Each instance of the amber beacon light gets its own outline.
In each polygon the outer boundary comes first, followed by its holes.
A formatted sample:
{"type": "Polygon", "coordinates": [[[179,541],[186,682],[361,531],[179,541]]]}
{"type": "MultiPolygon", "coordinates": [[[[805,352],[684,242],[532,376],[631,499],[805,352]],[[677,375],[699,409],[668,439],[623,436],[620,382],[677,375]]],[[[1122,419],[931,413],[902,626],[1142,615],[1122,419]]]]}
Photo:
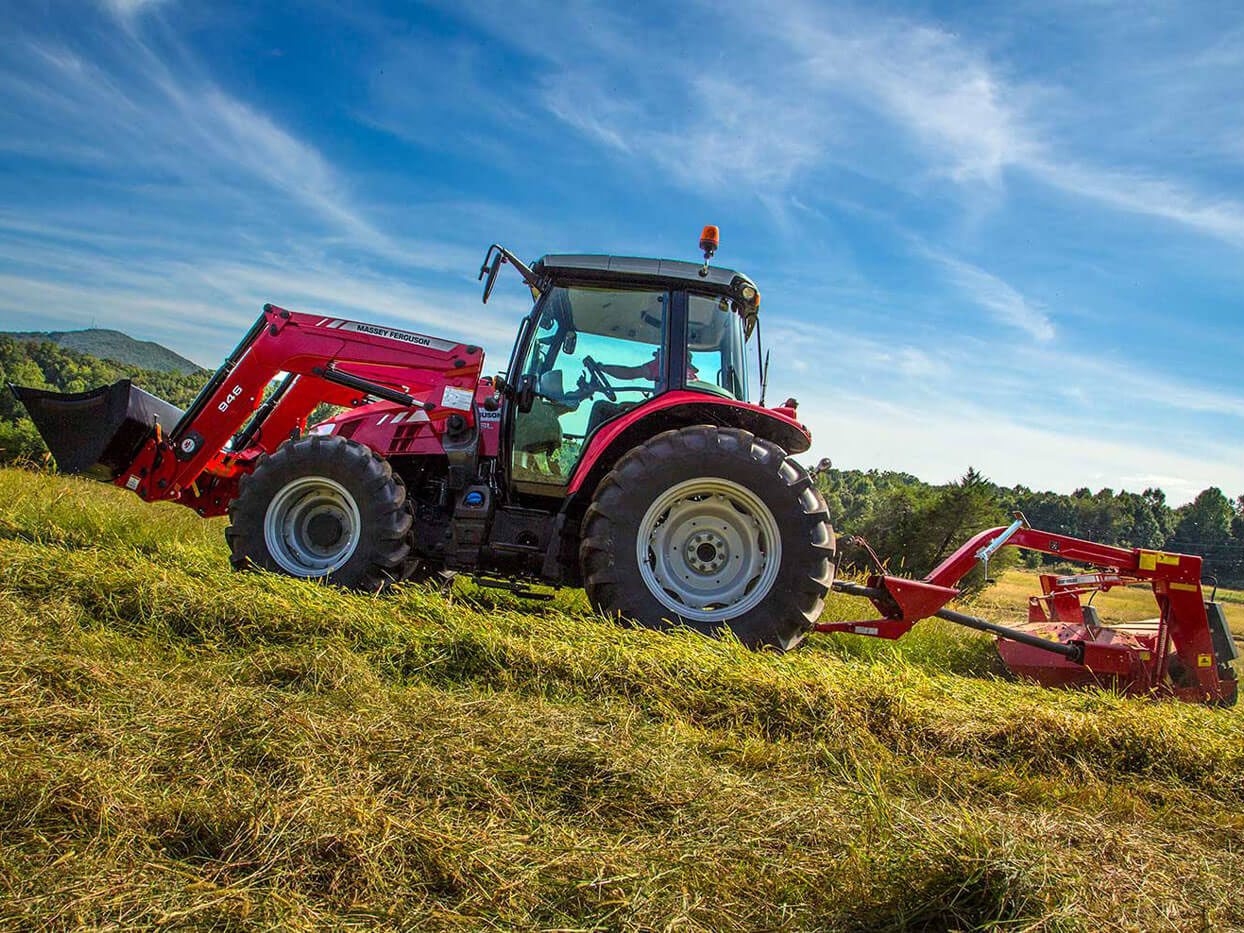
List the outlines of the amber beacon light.
{"type": "Polygon", "coordinates": [[[703,251],[706,262],[715,254],[719,246],[720,239],[718,226],[713,225],[707,225],[703,227],[700,239],[700,249],[703,251]]]}

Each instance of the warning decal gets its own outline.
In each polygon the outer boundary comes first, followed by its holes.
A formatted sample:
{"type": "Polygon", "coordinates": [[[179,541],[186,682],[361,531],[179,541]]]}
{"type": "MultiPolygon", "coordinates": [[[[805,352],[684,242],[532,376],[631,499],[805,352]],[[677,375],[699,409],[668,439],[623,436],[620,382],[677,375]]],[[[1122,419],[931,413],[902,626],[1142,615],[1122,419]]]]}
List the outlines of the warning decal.
{"type": "Polygon", "coordinates": [[[443,393],[442,402],[443,407],[464,411],[470,410],[474,397],[474,393],[468,390],[446,385],[443,393]]]}

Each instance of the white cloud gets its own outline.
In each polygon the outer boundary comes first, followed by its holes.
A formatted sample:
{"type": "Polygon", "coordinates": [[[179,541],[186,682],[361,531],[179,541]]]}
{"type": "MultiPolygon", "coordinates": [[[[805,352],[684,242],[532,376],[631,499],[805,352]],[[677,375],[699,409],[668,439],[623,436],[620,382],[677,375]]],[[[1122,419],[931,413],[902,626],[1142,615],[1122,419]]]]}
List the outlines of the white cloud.
{"type": "Polygon", "coordinates": [[[1155,443],[1140,435],[1109,438],[1081,428],[1073,421],[1054,429],[1031,426],[969,403],[893,405],[856,395],[840,396],[831,408],[801,404],[800,415],[813,431],[813,448],[801,457],[809,463],[828,455],[839,468],[904,470],[930,482],[949,482],[973,465],[992,480],[1004,485],[1022,484],[1066,493],[1083,486],[1120,488],[1120,483],[1130,483],[1136,492],[1160,479],[1172,505],[1188,501],[1207,486],[1216,485],[1226,489],[1244,489],[1244,463],[1235,450],[1222,457],[1186,453],[1178,446],[1155,443]],[[1121,470],[1120,464],[1134,464],[1145,472],[1121,470]]]}
{"type": "Polygon", "coordinates": [[[11,88],[23,119],[8,128],[9,144],[25,143],[30,151],[43,147],[52,158],[109,167],[116,172],[179,179],[187,192],[209,203],[216,196],[229,203],[244,200],[247,187],[257,186],[284,197],[317,215],[334,230],[383,249],[390,245],[362,218],[360,210],[351,202],[346,184],[317,151],[242,102],[227,94],[183,59],[175,67],[135,34],[117,34],[112,47],[91,61],[60,46],[41,43],[27,46],[28,76],[19,79],[10,71],[4,83],[11,88]],[[26,92],[32,82],[42,90],[37,96],[26,92]]]}
{"type": "Polygon", "coordinates": [[[530,304],[518,299],[517,277],[499,282],[497,293],[487,307],[481,305],[476,282],[449,287],[412,284],[409,280],[326,258],[274,252],[243,258],[238,250],[205,251],[192,258],[153,250],[140,262],[118,262],[106,253],[97,254],[83,250],[78,239],[62,239],[46,227],[43,240],[34,244],[9,233],[0,214],[0,325],[0,329],[28,328],[96,326],[102,320],[133,334],[163,341],[190,358],[210,365],[228,350],[266,301],[296,310],[354,317],[483,345],[496,366],[504,365],[520,314],[530,304]]]}
{"type": "Polygon", "coordinates": [[[948,481],[973,464],[999,482],[1068,491],[1082,485],[1143,488],[1159,475],[1174,501],[1184,501],[1209,484],[1244,489],[1244,394],[1184,382],[1112,356],[1040,349],[964,337],[927,342],[917,333],[897,332],[861,337],[836,326],[772,316],[764,323],[767,344],[774,347],[770,398],[800,397],[800,416],[814,431],[810,461],[829,455],[841,467],[900,469],[930,481],[948,481]]]}
{"type": "MultiPolygon", "coordinates": [[[[334,144],[232,92],[217,75],[143,15],[157,4],[117,0],[118,28],[69,41],[15,39],[0,67],[0,149],[77,171],[71,200],[0,211],[0,319],[9,327],[111,325],[157,339],[208,365],[228,348],[265,300],[484,343],[496,367],[508,351],[521,303],[515,285],[484,309],[468,277],[479,257],[460,231],[497,227],[572,248],[584,229],[604,248],[651,250],[675,211],[729,207],[771,269],[763,284],[768,308],[790,300],[823,326],[767,315],[765,342],[775,350],[770,401],[797,394],[816,433],[815,453],[849,466],[902,468],[932,480],[951,479],[971,462],[1000,481],[1066,488],[1158,476],[1177,500],[1207,483],[1241,486],[1243,400],[1229,374],[1214,386],[1163,375],[1122,328],[1117,349],[1072,348],[1071,301],[1036,283],[1035,271],[963,221],[964,214],[1003,213],[1024,181],[1073,195],[1076,209],[1150,218],[1244,245],[1237,193],[1210,194],[1206,181],[1130,149],[1110,159],[1090,135],[1068,131],[1079,88],[1041,87],[1033,74],[1059,79],[1053,67],[1018,71],[986,34],[853,9],[758,5],[670,8],[675,21],[650,30],[627,8],[586,3],[553,11],[481,2],[464,13],[517,49],[535,77],[500,89],[476,29],[424,69],[449,67],[440,85],[386,67],[389,95],[422,98],[372,124],[403,131],[408,145],[465,151],[531,191],[547,166],[574,165],[548,188],[566,191],[590,172],[607,200],[634,191],[636,216],[532,208],[539,195],[500,206],[445,182],[391,175],[369,200],[369,177],[333,156],[334,144]],[[394,206],[390,181],[423,195],[415,210],[394,206]],[[985,313],[937,319],[951,295],[985,313]],[[857,227],[836,210],[849,197],[871,214],[857,227]],[[556,16],[556,42],[544,30],[512,28],[556,16]],[[426,128],[444,123],[454,131],[429,143],[426,128]],[[692,196],[663,200],[670,179],[692,196]],[[857,232],[876,237],[851,255],[857,232]],[[881,226],[898,247],[875,242],[881,226]],[[911,270],[912,251],[929,267],[911,270]],[[414,267],[419,285],[399,274],[414,267]]],[[[1058,250],[1037,241],[1045,273],[1058,250]]]]}
{"type": "Polygon", "coordinates": [[[1092,199],[1118,210],[1173,222],[1205,235],[1239,246],[1244,246],[1244,201],[1224,196],[1215,197],[1199,193],[1182,183],[1136,171],[1097,169],[1071,163],[1034,158],[1024,166],[1042,180],[1069,193],[1092,199]]]}
{"type": "Polygon", "coordinates": [[[967,194],[976,185],[999,188],[1010,170],[1121,212],[1143,215],[1239,246],[1244,244],[1244,200],[1206,194],[1178,175],[1145,164],[1152,152],[1136,151],[1134,167],[1102,168],[1093,164],[1097,140],[1068,136],[1061,126],[1075,116],[1073,91],[1020,81],[960,35],[931,24],[903,18],[864,15],[842,8],[789,3],[739,6],[724,10],[736,44],[755,54],[731,63],[729,79],[705,76],[703,54],[668,54],[660,41],[619,42],[569,23],[567,41],[524,46],[527,51],[548,58],[554,66],[544,85],[543,101],[553,116],[629,161],[648,158],[688,187],[715,190],[740,182],[771,198],[827,165],[841,163],[870,178],[879,174],[898,188],[911,184],[896,158],[899,147],[882,130],[887,124],[908,140],[908,155],[927,170],[951,180],[967,194]],[[724,153],[718,161],[689,157],[707,152],[724,153]],[[646,77],[620,88],[622,74],[646,77]]]}
{"type": "Polygon", "coordinates": [[[897,20],[860,24],[834,16],[834,20],[848,25],[825,26],[821,15],[796,7],[767,21],[771,30],[802,58],[811,82],[818,92],[840,91],[865,106],[877,108],[927,147],[927,156],[945,163],[947,172],[957,181],[981,180],[996,184],[1004,168],[1024,159],[1033,147],[1020,110],[1021,92],[999,79],[985,61],[950,34],[934,27],[897,20]]]}
{"type": "MultiPolygon", "coordinates": [[[[899,20],[883,21],[845,35],[837,29],[820,25],[828,17],[795,7],[785,16],[768,20],[791,47],[806,56],[816,83],[829,82],[862,99],[871,99],[883,113],[927,146],[926,157],[934,164],[947,159],[949,175],[958,182],[981,180],[996,185],[1006,169],[1018,170],[1069,193],[1091,199],[1116,210],[1167,221],[1238,246],[1244,246],[1244,201],[1228,196],[1206,195],[1187,182],[1150,168],[1097,168],[1091,161],[1097,139],[1060,139],[1058,111],[1040,113],[1035,104],[1055,96],[1047,89],[1026,87],[999,75],[997,66],[951,33],[922,24],[899,20]]],[[[1153,155],[1151,150],[1136,154],[1142,163],[1153,155]]]]}

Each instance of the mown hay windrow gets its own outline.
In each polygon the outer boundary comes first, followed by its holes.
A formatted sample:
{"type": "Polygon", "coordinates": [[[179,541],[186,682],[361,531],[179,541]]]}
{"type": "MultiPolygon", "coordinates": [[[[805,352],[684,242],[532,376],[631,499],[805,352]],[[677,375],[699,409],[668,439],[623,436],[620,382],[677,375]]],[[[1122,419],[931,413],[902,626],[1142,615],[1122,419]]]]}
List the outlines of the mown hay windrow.
{"type": "Polygon", "coordinates": [[[996,679],[945,673],[954,645],[925,667],[911,654],[814,651],[785,656],[750,653],[731,643],[629,630],[595,619],[571,599],[529,614],[517,604],[409,587],[393,597],[361,597],[267,576],[229,574],[215,539],[148,520],[140,505],[85,484],[0,470],[0,925],[296,926],[757,929],[1136,928],[1244,925],[1231,883],[1244,867],[1244,820],[1238,814],[1242,738],[1238,713],[1084,693],[1055,693],[996,679]],[[31,504],[50,491],[60,504],[31,504]]]}

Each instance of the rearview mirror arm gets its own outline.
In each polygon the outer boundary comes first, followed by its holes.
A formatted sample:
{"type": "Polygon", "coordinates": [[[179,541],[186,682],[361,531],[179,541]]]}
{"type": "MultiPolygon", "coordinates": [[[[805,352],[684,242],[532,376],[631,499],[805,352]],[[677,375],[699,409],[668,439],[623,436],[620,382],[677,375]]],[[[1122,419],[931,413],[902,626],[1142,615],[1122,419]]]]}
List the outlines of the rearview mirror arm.
{"type": "Polygon", "coordinates": [[[519,273],[526,285],[539,287],[539,278],[532,269],[519,259],[510,251],[501,245],[494,243],[489,246],[477,280],[483,280],[488,277],[483,296],[483,302],[486,303],[491,292],[500,264],[507,262],[513,266],[519,273]]]}

